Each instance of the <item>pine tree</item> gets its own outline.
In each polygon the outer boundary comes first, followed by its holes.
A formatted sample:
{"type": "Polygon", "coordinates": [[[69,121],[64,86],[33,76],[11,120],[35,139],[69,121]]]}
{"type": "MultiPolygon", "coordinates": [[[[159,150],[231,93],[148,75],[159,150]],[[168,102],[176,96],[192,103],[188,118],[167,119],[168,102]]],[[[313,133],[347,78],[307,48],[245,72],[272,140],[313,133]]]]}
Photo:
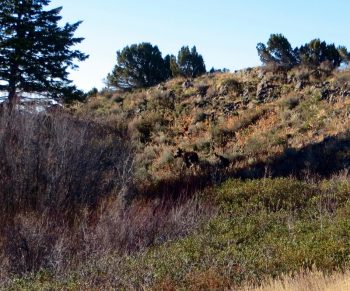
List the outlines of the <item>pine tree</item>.
{"type": "Polygon", "coordinates": [[[326,42],[319,39],[315,39],[306,44],[301,46],[299,50],[299,54],[301,62],[301,64],[310,68],[319,68],[323,64],[328,63],[331,69],[335,69],[333,68],[339,67],[344,60],[340,53],[340,51],[345,52],[346,48],[337,49],[334,44],[327,44],[326,42]]]}
{"type": "Polygon", "coordinates": [[[71,85],[71,80],[68,79],[68,69],[75,69],[74,60],[82,61],[89,57],[78,50],[70,49],[75,45],[81,42],[84,38],[75,38],[74,33],[81,22],[77,22],[73,24],[66,24],[62,27],[57,25],[61,18],[60,14],[62,7],[49,10],[44,10],[45,6],[49,5],[50,0],[2,0],[0,8],[0,91],[6,91],[11,104],[15,101],[17,94],[20,92],[43,94],[53,97],[60,97],[64,94],[76,92],[76,87],[71,85]]]}
{"type": "Polygon", "coordinates": [[[177,61],[176,57],[173,55],[168,55],[164,58],[165,64],[166,66],[169,73],[168,73],[170,78],[176,77],[180,75],[181,72],[180,71],[177,61]]]}
{"type": "Polygon", "coordinates": [[[267,46],[262,43],[258,43],[257,48],[258,53],[263,64],[267,65],[269,64],[273,64],[280,68],[287,69],[291,68],[297,64],[297,53],[292,47],[288,40],[281,34],[272,34],[267,42],[267,46]]]}
{"type": "Polygon", "coordinates": [[[206,69],[203,58],[197,51],[195,46],[190,50],[188,46],[183,46],[180,50],[178,54],[178,63],[180,74],[186,77],[196,77],[206,73],[206,69]]]}
{"type": "Polygon", "coordinates": [[[149,43],[143,43],[139,44],[135,44],[126,47],[121,51],[117,51],[117,64],[107,78],[108,85],[123,89],[128,89],[149,87],[157,84],[169,78],[169,67],[167,67],[166,62],[170,61],[168,58],[164,60],[161,53],[157,47],[149,43]]]}

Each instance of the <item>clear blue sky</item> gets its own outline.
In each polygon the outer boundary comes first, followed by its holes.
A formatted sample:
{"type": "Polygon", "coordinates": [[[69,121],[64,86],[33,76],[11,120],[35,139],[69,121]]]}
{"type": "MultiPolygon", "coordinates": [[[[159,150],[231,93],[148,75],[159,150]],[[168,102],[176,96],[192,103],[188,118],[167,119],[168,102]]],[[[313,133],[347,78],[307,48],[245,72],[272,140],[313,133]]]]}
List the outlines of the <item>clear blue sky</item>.
{"type": "Polygon", "coordinates": [[[80,89],[88,90],[95,86],[100,89],[104,86],[102,81],[112,69],[116,62],[116,51],[121,49],[127,45],[146,41],[157,45],[164,55],[169,53],[176,54],[182,45],[196,45],[199,52],[203,55],[207,68],[228,68],[232,70],[259,65],[259,60],[255,47],[258,42],[266,42],[271,33],[281,33],[285,35],[293,46],[299,46],[314,38],[319,38],[338,45],[344,45],[350,48],[349,14],[350,8],[350,0],[292,0],[288,1],[274,0],[136,0],[52,0],[51,7],[63,6],[62,14],[64,22],[84,21],[75,35],[85,37],[84,42],[78,47],[91,56],[88,60],[80,64],[80,69],[72,73],[71,77],[80,89]]]}

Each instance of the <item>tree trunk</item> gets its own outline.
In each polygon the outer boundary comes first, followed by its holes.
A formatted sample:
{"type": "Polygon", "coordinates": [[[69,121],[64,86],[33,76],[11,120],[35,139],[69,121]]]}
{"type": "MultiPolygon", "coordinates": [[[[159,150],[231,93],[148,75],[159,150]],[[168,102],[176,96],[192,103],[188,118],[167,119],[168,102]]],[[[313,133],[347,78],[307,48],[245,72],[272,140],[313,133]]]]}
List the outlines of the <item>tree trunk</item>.
{"type": "Polygon", "coordinates": [[[9,109],[12,110],[15,106],[18,101],[18,97],[16,93],[16,88],[11,88],[9,91],[8,99],[9,101],[9,109]]]}

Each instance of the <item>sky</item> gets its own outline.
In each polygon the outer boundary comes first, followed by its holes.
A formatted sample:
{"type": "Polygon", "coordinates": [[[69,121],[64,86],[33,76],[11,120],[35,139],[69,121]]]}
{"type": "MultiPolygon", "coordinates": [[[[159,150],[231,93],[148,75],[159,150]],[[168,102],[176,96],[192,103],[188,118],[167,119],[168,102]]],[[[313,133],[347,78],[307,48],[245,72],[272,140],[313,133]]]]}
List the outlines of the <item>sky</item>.
{"type": "Polygon", "coordinates": [[[278,0],[122,0],[52,0],[49,8],[63,6],[61,13],[63,20],[62,25],[66,22],[73,23],[80,20],[84,21],[74,35],[86,38],[77,48],[91,56],[85,62],[79,63],[79,69],[71,73],[70,77],[79,88],[87,91],[94,87],[100,89],[105,86],[104,80],[116,63],[116,52],[131,44],[144,42],[148,42],[158,46],[163,55],[170,54],[176,54],[183,45],[196,46],[198,51],[203,57],[208,71],[211,67],[220,68],[227,68],[231,71],[259,65],[260,61],[256,51],[256,43],[261,42],[266,43],[271,33],[281,33],[287,37],[293,47],[301,45],[315,38],[319,38],[328,42],[350,47],[349,17],[350,1],[346,0],[292,0],[286,1],[278,0]]]}

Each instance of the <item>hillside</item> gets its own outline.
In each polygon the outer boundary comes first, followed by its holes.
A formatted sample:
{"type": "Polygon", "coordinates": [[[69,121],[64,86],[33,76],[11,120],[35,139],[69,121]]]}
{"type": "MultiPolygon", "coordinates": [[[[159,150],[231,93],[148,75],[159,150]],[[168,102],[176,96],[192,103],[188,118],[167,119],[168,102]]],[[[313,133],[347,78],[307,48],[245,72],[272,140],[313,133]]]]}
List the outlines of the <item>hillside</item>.
{"type": "MultiPolygon", "coordinates": [[[[250,290],[262,284],[268,291],[271,283],[276,289],[282,284],[281,278],[296,286],[319,286],[319,282],[331,287],[334,277],[347,282],[350,259],[350,207],[350,182],[348,174],[350,164],[350,71],[342,69],[326,76],[320,71],[293,69],[287,73],[265,71],[260,67],[233,72],[208,74],[194,79],[175,78],[154,87],[123,92],[106,90],[90,97],[86,103],[74,103],[64,110],[54,111],[40,117],[39,124],[48,124],[47,130],[56,130],[53,135],[40,130],[40,138],[54,136],[53,148],[67,154],[60,170],[70,176],[62,181],[78,194],[48,192],[51,198],[28,196],[33,206],[30,211],[22,206],[8,225],[17,230],[10,236],[7,228],[1,231],[8,237],[0,241],[0,266],[4,271],[0,276],[0,288],[18,290],[105,290],[109,289],[132,290],[250,290]],[[179,149],[189,154],[180,156],[179,149]],[[320,280],[324,273],[329,279],[320,280]]],[[[61,157],[43,146],[39,149],[48,157],[61,161],[61,157]]],[[[54,179],[45,173],[41,181],[54,179]]],[[[16,144],[18,135],[11,139],[16,144]]]]}
{"type": "MultiPolygon", "coordinates": [[[[173,159],[177,148],[196,152],[199,156],[201,165],[195,174],[204,173],[209,165],[221,171],[220,162],[215,154],[221,155],[229,160],[231,164],[223,172],[233,175],[241,170],[248,169],[262,163],[268,172],[251,174],[258,177],[264,174],[276,176],[285,175],[299,175],[303,171],[309,171],[327,175],[349,166],[347,137],[349,128],[350,100],[349,71],[340,71],[328,77],[324,77],[318,72],[296,69],[286,73],[271,73],[255,68],[232,73],[209,74],[192,80],[178,78],[149,89],[125,93],[110,93],[90,98],[87,104],[73,108],[79,113],[110,118],[112,123],[126,127],[136,150],[137,177],[140,182],[151,181],[155,182],[178,177],[184,169],[182,159],[173,159]],[[287,167],[282,165],[284,159],[292,158],[294,162],[287,167]],[[322,150],[322,165],[319,163],[322,150]]],[[[193,173],[193,169],[187,171],[193,173]]]]}

